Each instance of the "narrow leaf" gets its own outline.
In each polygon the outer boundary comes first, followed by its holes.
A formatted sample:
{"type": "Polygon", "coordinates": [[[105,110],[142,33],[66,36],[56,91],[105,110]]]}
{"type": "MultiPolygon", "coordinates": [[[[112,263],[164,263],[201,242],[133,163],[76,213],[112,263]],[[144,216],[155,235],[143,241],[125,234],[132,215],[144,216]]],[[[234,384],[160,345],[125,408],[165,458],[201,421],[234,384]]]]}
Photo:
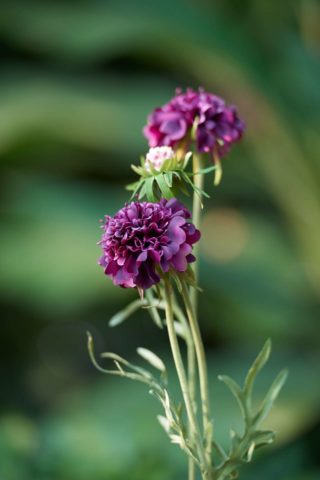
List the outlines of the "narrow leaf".
{"type": "Polygon", "coordinates": [[[192,174],[194,176],[200,174],[205,174],[213,171],[217,169],[217,166],[213,165],[212,166],[198,170],[198,171],[192,174]]]}
{"type": "Polygon", "coordinates": [[[243,393],[240,387],[233,379],[228,376],[224,375],[219,375],[218,378],[221,381],[228,387],[236,399],[238,403],[243,416],[246,417],[246,413],[244,405],[244,400],[243,393]]]}
{"type": "Polygon", "coordinates": [[[253,454],[256,446],[255,443],[256,442],[251,442],[251,443],[248,450],[246,454],[245,460],[246,462],[250,462],[252,459],[253,454]]]}
{"type": "Polygon", "coordinates": [[[153,379],[153,376],[146,370],[138,366],[134,365],[119,355],[112,352],[103,352],[101,355],[102,358],[114,360],[114,361],[122,364],[150,381],[154,380],[153,379]]]}
{"type": "Polygon", "coordinates": [[[135,166],[137,165],[132,164],[131,166],[132,170],[140,176],[142,175],[143,171],[144,170],[140,167],[135,166]]]}
{"type": "Polygon", "coordinates": [[[271,341],[269,338],[264,345],[262,349],[256,358],[249,370],[247,376],[245,380],[244,389],[246,397],[249,397],[251,394],[254,382],[256,377],[259,372],[267,362],[269,358],[271,350],[271,341]]]}
{"type": "Polygon", "coordinates": [[[114,315],[113,315],[109,321],[109,325],[110,327],[114,327],[122,323],[123,322],[142,306],[146,303],[146,302],[140,299],[137,299],[132,302],[125,308],[114,315]]]}
{"type": "Polygon", "coordinates": [[[139,200],[143,199],[146,194],[146,183],[144,179],[142,182],[140,191],[139,196],[139,200]]]}
{"type": "Polygon", "coordinates": [[[180,322],[174,321],[174,328],[177,335],[183,339],[186,340],[187,336],[186,333],[185,328],[180,322]]]}
{"type": "Polygon", "coordinates": [[[171,190],[168,186],[166,180],[165,182],[164,174],[160,174],[156,176],[155,179],[159,187],[162,194],[163,194],[164,198],[168,199],[173,198],[173,194],[171,190]]]}
{"type": "Polygon", "coordinates": [[[167,418],[162,415],[158,415],[157,418],[161,426],[162,426],[166,433],[169,433],[170,429],[170,423],[167,418]]]}
{"type": "Polygon", "coordinates": [[[289,372],[285,369],[280,372],[272,384],[263,401],[255,420],[256,423],[261,423],[268,415],[276,399],[286,380],[289,372]]]}
{"type": "Polygon", "coordinates": [[[163,328],[163,323],[160,316],[156,306],[154,306],[155,301],[156,301],[153,296],[150,289],[147,289],[145,293],[147,299],[149,304],[147,307],[147,309],[152,319],[157,326],[161,329],[163,328]]]}
{"type": "Polygon", "coordinates": [[[262,430],[258,430],[256,431],[255,431],[251,438],[255,442],[256,446],[256,448],[267,444],[271,444],[274,440],[275,436],[275,432],[274,431],[262,430]]]}
{"type": "Polygon", "coordinates": [[[154,367],[162,372],[166,372],[166,368],[162,360],[155,354],[151,351],[147,349],[140,347],[137,349],[137,353],[154,367]]]}
{"type": "Polygon", "coordinates": [[[153,189],[154,177],[148,177],[145,181],[145,185],[146,193],[148,200],[148,201],[152,202],[156,201],[156,200],[153,189]]]}
{"type": "Polygon", "coordinates": [[[164,173],[164,179],[166,182],[169,188],[171,188],[173,183],[173,173],[171,171],[164,173]]]}

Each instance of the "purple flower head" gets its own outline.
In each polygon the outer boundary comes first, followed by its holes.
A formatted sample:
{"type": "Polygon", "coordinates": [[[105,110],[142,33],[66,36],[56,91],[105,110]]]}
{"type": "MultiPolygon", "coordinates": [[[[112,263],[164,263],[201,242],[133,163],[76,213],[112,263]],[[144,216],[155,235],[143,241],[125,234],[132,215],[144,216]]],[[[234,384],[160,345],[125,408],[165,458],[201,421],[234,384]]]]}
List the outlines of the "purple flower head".
{"type": "Polygon", "coordinates": [[[172,269],[181,272],[186,272],[189,263],[193,262],[195,258],[192,254],[192,247],[200,238],[200,233],[191,222],[187,222],[191,215],[188,209],[175,199],[161,199],[159,203],[135,202],[127,204],[112,217],[106,216],[101,240],[98,244],[102,246],[103,254],[98,262],[104,269],[105,274],[111,277],[115,285],[119,285],[126,288],[135,287],[146,289],[159,282],[160,277],[155,268],[165,273],[172,269]]]}
{"type": "Polygon", "coordinates": [[[177,95],[167,103],[161,107],[156,109],[149,115],[147,124],[144,128],[144,134],[149,142],[149,146],[153,147],[166,145],[174,147],[189,134],[196,119],[197,119],[196,138],[197,148],[199,152],[211,152],[215,151],[221,156],[225,155],[229,150],[232,144],[240,140],[242,136],[245,126],[242,120],[240,120],[235,107],[226,105],[223,99],[213,94],[205,92],[202,88],[197,91],[188,88],[184,94],[179,90],[177,90],[177,95]]]}

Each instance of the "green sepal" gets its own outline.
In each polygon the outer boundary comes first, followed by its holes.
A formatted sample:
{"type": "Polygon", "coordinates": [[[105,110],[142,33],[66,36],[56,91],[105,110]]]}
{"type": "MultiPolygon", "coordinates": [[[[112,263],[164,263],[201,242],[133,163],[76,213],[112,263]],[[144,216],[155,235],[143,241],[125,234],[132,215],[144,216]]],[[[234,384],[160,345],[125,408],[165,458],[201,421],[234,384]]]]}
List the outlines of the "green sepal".
{"type": "Polygon", "coordinates": [[[192,152],[188,152],[183,159],[176,157],[165,160],[159,170],[155,169],[152,164],[148,163],[148,168],[146,168],[146,162],[144,157],[141,157],[141,166],[132,165],[133,171],[140,176],[139,181],[131,184],[126,187],[127,190],[132,191],[131,200],[137,195],[140,201],[146,196],[148,201],[155,202],[163,198],[169,199],[174,197],[178,197],[180,192],[188,196],[190,190],[196,192],[199,196],[209,198],[209,196],[205,191],[201,190],[195,185],[191,179],[195,175],[208,173],[217,168],[212,166],[202,169],[195,173],[187,172],[186,169],[192,156],[192,152]]]}

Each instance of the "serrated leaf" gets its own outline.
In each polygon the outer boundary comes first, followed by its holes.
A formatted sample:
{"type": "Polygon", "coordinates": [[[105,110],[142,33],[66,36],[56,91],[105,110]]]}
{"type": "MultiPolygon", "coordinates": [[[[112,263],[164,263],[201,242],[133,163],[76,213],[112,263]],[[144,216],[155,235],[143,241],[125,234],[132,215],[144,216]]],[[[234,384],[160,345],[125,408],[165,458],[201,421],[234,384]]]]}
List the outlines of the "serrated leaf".
{"type": "Polygon", "coordinates": [[[264,399],[257,415],[256,414],[255,423],[257,424],[262,422],[268,415],[270,411],[286,380],[289,372],[285,369],[280,372],[272,384],[266,395],[264,399]]]}
{"type": "Polygon", "coordinates": [[[154,367],[162,372],[166,372],[166,368],[163,361],[154,353],[146,348],[140,347],[137,349],[137,353],[154,367]]]}

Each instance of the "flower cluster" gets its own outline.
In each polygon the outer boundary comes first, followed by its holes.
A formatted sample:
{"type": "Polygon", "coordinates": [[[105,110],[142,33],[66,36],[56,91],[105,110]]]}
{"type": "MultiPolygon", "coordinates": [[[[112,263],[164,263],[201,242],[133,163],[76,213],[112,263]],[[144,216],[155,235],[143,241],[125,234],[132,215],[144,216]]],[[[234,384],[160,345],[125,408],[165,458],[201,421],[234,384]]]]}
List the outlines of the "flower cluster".
{"type": "Polygon", "coordinates": [[[195,258],[192,254],[192,247],[200,238],[200,233],[192,223],[188,222],[191,216],[190,211],[175,199],[167,200],[162,198],[159,203],[135,202],[125,205],[114,217],[106,216],[103,226],[103,233],[100,243],[103,253],[98,263],[104,268],[105,274],[111,277],[115,285],[119,285],[126,288],[135,287],[146,289],[159,282],[161,272],[168,272],[171,268],[179,272],[186,272],[189,263],[193,262],[195,258]]]}
{"type": "Polygon", "coordinates": [[[232,144],[240,139],[244,130],[244,122],[238,118],[236,107],[226,105],[223,99],[213,94],[205,92],[202,88],[197,91],[188,88],[185,94],[181,90],[177,90],[177,95],[167,103],[161,107],[154,110],[148,118],[148,122],[144,129],[144,134],[149,142],[149,146],[153,147],[166,145],[173,147],[183,140],[190,136],[191,129],[195,124],[196,128],[195,134],[196,138],[197,148],[199,152],[217,152],[219,156],[225,155],[229,150],[232,144]]]}

